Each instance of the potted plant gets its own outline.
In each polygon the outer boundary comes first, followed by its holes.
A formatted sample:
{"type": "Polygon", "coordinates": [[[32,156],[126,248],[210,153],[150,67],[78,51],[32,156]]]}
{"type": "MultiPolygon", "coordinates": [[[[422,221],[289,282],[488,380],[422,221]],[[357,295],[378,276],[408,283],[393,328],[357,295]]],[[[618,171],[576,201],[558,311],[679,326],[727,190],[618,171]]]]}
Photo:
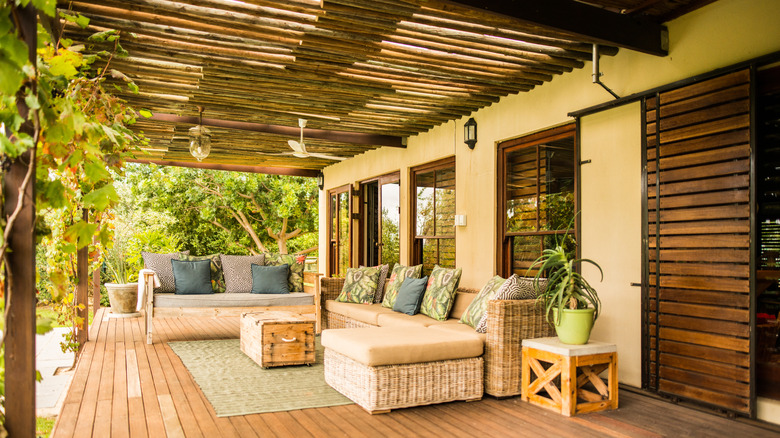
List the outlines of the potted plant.
{"type": "Polygon", "coordinates": [[[544,307],[547,321],[554,325],[559,339],[562,343],[571,344],[587,344],[592,327],[600,312],[601,303],[596,291],[577,270],[584,263],[588,263],[598,268],[603,281],[603,271],[597,263],[589,259],[578,259],[571,257],[562,244],[566,237],[560,242],[556,242],[555,249],[546,249],[539,258],[535,260],[529,270],[539,269],[534,278],[534,287],[537,292],[537,302],[544,307]],[[547,276],[546,286],[542,287],[540,280],[547,276]]]}
{"type": "Polygon", "coordinates": [[[104,262],[107,274],[110,281],[104,284],[107,291],[111,307],[112,313],[122,315],[128,315],[137,313],[138,287],[137,280],[131,279],[137,274],[133,271],[127,258],[127,244],[130,237],[131,231],[123,228],[121,229],[115,229],[114,238],[111,246],[104,249],[104,262]]]}

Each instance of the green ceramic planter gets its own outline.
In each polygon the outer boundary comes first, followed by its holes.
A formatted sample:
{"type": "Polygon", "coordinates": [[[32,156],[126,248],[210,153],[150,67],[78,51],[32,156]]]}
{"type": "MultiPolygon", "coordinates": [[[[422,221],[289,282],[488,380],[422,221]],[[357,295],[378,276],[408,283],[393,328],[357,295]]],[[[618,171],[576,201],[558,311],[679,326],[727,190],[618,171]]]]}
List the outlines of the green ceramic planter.
{"type": "Polygon", "coordinates": [[[558,309],[553,309],[553,315],[556,322],[555,328],[559,339],[562,343],[579,345],[587,343],[594,323],[594,313],[595,309],[591,308],[585,309],[563,309],[562,317],[558,321],[558,309]]]}

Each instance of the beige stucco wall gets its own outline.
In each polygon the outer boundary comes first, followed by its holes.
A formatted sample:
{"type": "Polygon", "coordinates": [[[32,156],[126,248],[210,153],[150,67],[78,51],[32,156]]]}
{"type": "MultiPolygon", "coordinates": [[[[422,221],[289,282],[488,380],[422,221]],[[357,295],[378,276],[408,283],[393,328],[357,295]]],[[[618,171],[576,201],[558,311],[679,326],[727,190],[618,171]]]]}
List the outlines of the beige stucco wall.
{"type": "MultiPolygon", "coordinates": [[[[495,273],[496,233],[496,146],[498,142],[571,121],[567,113],[612,100],[605,90],[591,83],[591,65],[586,63],[585,68],[560,76],[528,93],[505,97],[499,102],[472,115],[478,123],[478,144],[472,152],[461,140],[465,117],[409,139],[407,150],[383,148],[325,168],[326,189],[400,169],[402,189],[402,218],[408,218],[408,168],[415,165],[454,155],[457,163],[457,214],[467,214],[467,226],[457,228],[456,235],[457,265],[464,270],[461,285],[478,289],[495,273]]],[[[631,288],[628,283],[640,281],[640,161],[639,105],[635,104],[582,119],[581,138],[583,157],[595,160],[582,169],[583,229],[582,252],[598,259],[607,274],[601,292],[604,302],[604,312],[593,334],[599,339],[618,343],[621,353],[620,380],[635,385],[639,384],[640,363],[639,288],[631,288]],[[616,246],[628,250],[621,258],[611,254],[616,246]],[[598,226],[605,221],[610,226],[598,226]]],[[[603,57],[601,61],[602,80],[619,95],[626,96],[780,50],[780,28],[775,21],[780,15],[780,0],[720,0],[667,24],[670,36],[670,55],[663,58],[622,50],[615,57],[603,57]]],[[[408,220],[401,227],[401,261],[408,261],[408,220]]],[[[326,208],[320,208],[320,248],[326,248],[326,208]]]]}

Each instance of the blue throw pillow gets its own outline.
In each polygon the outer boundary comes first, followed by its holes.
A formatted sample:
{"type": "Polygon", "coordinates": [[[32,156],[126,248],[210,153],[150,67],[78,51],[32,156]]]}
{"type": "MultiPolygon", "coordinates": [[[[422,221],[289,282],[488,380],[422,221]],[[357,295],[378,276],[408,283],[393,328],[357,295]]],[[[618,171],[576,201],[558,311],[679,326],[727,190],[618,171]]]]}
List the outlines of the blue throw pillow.
{"type": "Polygon", "coordinates": [[[251,293],[256,294],[286,294],[290,293],[288,283],[289,267],[288,263],[276,266],[264,266],[253,264],[251,265],[252,283],[251,293]]]}
{"type": "Polygon", "coordinates": [[[392,310],[410,315],[414,315],[419,312],[425,290],[427,285],[428,277],[424,277],[419,279],[409,278],[405,278],[401,286],[392,310]]]}
{"type": "Polygon", "coordinates": [[[211,260],[185,261],[172,259],[171,262],[175,286],[175,294],[213,294],[211,282],[211,260]]]}

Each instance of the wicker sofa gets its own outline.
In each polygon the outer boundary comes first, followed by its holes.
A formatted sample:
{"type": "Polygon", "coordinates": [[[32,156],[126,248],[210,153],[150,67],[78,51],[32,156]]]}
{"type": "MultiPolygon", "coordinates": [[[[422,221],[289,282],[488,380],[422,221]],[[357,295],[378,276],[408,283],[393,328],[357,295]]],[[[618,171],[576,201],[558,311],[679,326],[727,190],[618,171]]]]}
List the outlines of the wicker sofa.
{"type": "Polygon", "coordinates": [[[399,314],[395,316],[390,309],[382,308],[380,304],[371,305],[340,303],[335,302],[344,284],[344,278],[321,277],[320,282],[320,301],[322,324],[323,329],[359,328],[382,327],[403,329],[418,326],[417,336],[429,333],[423,329],[438,322],[439,328],[445,328],[455,333],[464,333],[468,332],[481,337],[484,343],[484,351],[481,358],[484,362],[484,392],[497,397],[506,397],[521,394],[521,342],[525,339],[553,336],[554,332],[533,300],[492,300],[488,307],[487,334],[479,334],[469,327],[456,322],[479,291],[471,289],[458,288],[449,321],[437,322],[423,315],[408,316],[399,314]],[[389,315],[380,318],[380,314],[389,315]]]}
{"type": "Polygon", "coordinates": [[[303,279],[303,292],[283,294],[222,293],[203,295],[179,295],[172,293],[154,293],[153,279],[154,273],[150,270],[144,270],[139,278],[143,292],[139,300],[143,299],[147,344],[153,344],[153,317],[210,317],[239,316],[243,313],[270,310],[282,310],[302,314],[312,314],[318,319],[319,310],[316,301],[316,286],[319,273],[304,272],[303,279]]]}

